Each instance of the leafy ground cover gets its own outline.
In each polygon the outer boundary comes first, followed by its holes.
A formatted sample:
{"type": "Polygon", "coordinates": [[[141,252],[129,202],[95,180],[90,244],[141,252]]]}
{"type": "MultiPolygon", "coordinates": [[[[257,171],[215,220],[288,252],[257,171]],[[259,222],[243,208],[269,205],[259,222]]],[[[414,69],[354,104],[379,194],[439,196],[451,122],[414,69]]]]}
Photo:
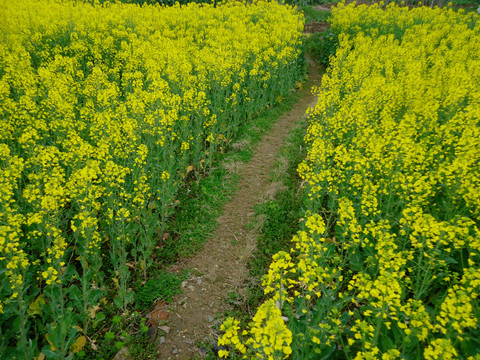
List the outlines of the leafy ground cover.
{"type": "Polygon", "coordinates": [[[236,135],[242,123],[289,91],[304,70],[300,55],[302,19],[292,8],[268,2],[249,4],[234,2],[215,7],[194,5],[166,8],[107,3],[93,6],[79,2],[16,1],[3,4],[0,53],[0,101],[1,105],[0,154],[1,211],[0,242],[0,300],[1,324],[0,353],[7,358],[72,358],[81,351],[90,335],[102,327],[106,314],[98,310],[110,303],[125,314],[136,301],[132,285],[133,278],[142,277],[146,281],[154,259],[155,247],[166,237],[168,222],[176,206],[179,192],[193,173],[206,174],[211,170],[215,153],[221,152],[236,135]]]}
{"type": "Polygon", "coordinates": [[[260,305],[250,322],[245,327],[232,317],[225,321],[219,344],[227,347],[219,355],[234,358],[250,357],[310,359],[413,359],[477,359],[480,352],[478,323],[480,316],[478,297],[480,293],[479,167],[480,151],[479,133],[480,35],[478,15],[450,9],[412,8],[395,6],[341,6],[333,11],[332,30],[339,38],[339,47],[318,93],[319,103],[308,112],[310,125],[305,139],[309,154],[298,170],[305,182],[308,199],[299,232],[293,238],[291,249],[277,253],[263,282],[268,299],[260,305]]]}

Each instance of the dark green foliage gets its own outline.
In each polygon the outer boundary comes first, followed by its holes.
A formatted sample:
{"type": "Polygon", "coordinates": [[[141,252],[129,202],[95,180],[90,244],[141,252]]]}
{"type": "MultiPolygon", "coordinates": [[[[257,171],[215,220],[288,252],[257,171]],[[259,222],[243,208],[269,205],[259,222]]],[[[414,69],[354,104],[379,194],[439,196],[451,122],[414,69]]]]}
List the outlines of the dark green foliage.
{"type": "Polygon", "coordinates": [[[338,45],[338,35],[327,29],[327,31],[320,33],[314,33],[307,39],[306,48],[313,58],[319,62],[323,67],[327,68],[330,62],[330,58],[334,56],[338,45]]]}
{"type": "Polygon", "coordinates": [[[184,272],[180,275],[163,271],[148,279],[136,292],[135,297],[136,304],[139,309],[145,309],[151,306],[155,301],[162,300],[170,303],[175,295],[181,292],[181,284],[188,276],[188,272],[184,272]]]}

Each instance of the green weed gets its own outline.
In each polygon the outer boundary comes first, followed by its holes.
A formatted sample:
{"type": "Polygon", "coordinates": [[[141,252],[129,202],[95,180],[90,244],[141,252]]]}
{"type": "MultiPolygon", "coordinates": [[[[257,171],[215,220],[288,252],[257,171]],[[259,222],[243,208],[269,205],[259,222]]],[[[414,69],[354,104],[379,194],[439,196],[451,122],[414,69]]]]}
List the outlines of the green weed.
{"type": "Polygon", "coordinates": [[[314,59],[319,62],[322,66],[326,68],[329,66],[330,60],[335,54],[336,49],[338,45],[338,36],[334,33],[328,29],[324,32],[318,32],[311,35],[307,38],[306,45],[306,50],[309,55],[314,59]]]}
{"type": "Polygon", "coordinates": [[[158,273],[143,284],[139,288],[135,293],[135,301],[138,309],[144,310],[151,306],[156,300],[162,300],[170,303],[175,295],[181,293],[181,283],[189,277],[189,272],[185,271],[179,275],[169,272],[163,271],[158,273]]]}

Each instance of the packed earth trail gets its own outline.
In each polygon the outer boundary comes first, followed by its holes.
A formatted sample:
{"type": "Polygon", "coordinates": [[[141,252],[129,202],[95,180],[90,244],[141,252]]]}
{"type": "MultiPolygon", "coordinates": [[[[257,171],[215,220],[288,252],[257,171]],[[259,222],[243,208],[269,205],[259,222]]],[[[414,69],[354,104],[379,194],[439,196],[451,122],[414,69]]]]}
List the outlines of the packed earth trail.
{"type": "Polygon", "coordinates": [[[193,257],[186,259],[175,265],[173,270],[190,269],[194,275],[183,283],[183,294],[177,295],[169,308],[159,309],[160,314],[168,319],[168,326],[163,328],[169,333],[156,338],[159,345],[159,359],[192,359],[205,357],[206,351],[197,344],[214,343],[218,336],[215,326],[222,322],[222,316],[229,306],[226,300],[228,293],[234,291],[243,296],[243,285],[248,276],[247,262],[256,245],[257,228],[250,226],[255,216],[254,206],[275,193],[275,185],[269,182],[269,177],[275,163],[277,155],[282,147],[288,134],[298,122],[305,119],[307,108],[315,104],[316,98],[312,93],[312,86],[320,86],[321,76],[318,66],[310,61],[308,72],[309,80],[303,88],[298,90],[300,99],[291,110],[282,115],[258,145],[250,162],[241,166],[238,171],[241,177],[237,191],[223,209],[222,214],[217,220],[218,226],[202,250],[193,257]]]}

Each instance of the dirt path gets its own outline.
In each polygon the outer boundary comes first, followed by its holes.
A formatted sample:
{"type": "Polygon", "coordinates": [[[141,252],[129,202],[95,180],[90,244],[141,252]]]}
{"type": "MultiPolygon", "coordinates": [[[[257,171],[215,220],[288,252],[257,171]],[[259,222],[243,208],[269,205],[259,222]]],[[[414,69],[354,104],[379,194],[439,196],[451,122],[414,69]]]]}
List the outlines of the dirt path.
{"type": "Polygon", "coordinates": [[[229,308],[226,299],[230,291],[235,291],[241,295],[244,293],[243,284],[248,275],[247,265],[248,259],[256,245],[257,230],[247,226],[252,222],[255,213],[254,206],[264,200],[267,194],[272,196],[275,190],[268,180],[276,158],[288,134],[298,120],[305,116],[306,109],[314,104],[316,99],[311,93],[311,86],[320,84],[321,77],[317,65],[309,64],[309,80],[304,89],[299,90],[301,97],[291,110],[280,117],[269,133],[264,137],[255,150],[253,158],[238,170],[241,177],[237,192],[229,203],[224,206],[222,215],[217,219],[218,227],[199,253],[175,266],[177,270],[184,268],[193,270],[202,275],[193,275],[184,284],[184,292],[176,297],[169,309],[169,317],[168,334],[159,338],[159,359],[197,359],[205,357],[205,351],[196,345],[197,341],[209,343],[218,338],[213,325],[220,323],[222,319],[216,320],[229,308]]]}

